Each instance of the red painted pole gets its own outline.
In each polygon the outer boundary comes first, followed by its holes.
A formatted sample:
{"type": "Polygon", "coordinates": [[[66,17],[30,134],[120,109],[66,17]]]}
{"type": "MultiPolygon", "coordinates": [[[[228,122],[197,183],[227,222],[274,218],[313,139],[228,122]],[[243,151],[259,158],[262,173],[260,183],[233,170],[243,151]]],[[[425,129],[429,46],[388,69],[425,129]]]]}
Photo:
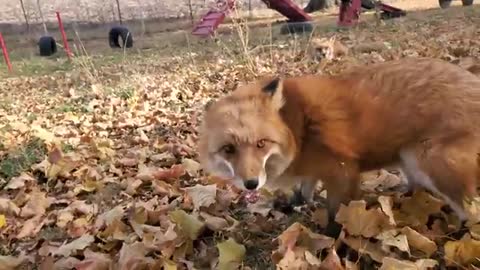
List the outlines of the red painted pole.
{"type": "Polygon", "coordinates": [[[4,41],[3,35],[0,32],[0,46],[2,50],[3,54],[7,67],[10,73],[11,72],[13,71],[12,67],[8,53],[7,48],[4,41]]]}
{"type": "Polygon", "coordinates": [[[72,54],[69,47],[66,35],[62,21],[60,16],[60,12],[57,11],[56,13],[59,26],[60,31],[62,36],[65,51],[69,59],[71,59],[72,55],[72,54]]]}

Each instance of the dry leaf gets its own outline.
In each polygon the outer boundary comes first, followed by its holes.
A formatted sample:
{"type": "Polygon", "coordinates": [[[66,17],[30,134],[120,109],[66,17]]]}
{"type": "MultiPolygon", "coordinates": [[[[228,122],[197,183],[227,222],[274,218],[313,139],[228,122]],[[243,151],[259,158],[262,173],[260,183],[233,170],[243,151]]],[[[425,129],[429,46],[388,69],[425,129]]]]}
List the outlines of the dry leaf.
{"type": "Polygon", "coordinates": [[[378,208],[366,210],[366,202],[362,200],[363,201],[351,201],[348,206],[341,205],[335,219],[338,223],[343,225],[345,230],[350,234],[356,236],[361,235],[365,237],[372,237],[377,235],[384,230],[391,228],[392,226],[390,225],[389,218],[378,208]]]}
{"type": "Polygon", "coordinates": [[[216,201],[216,193],[217,187],[215,184],[206,186],[197,184],[196,186],[185,188],[187,192],[188,196],[190,196],[192,200],[195,209],[198,210],[202,207],[207,207],[215,203],[216,201]]]}
{"type": "Polygon", "coordinates": [[[83,237],[78,238],[67,244],[64,244],[61,246],[55,251],[54,250],[54,255],[60,255],[64,257],[68,257],[69,256],[74,252],[78,250],[82,250],[84,249],[93,243],[95,239],[92,235],[85,235],[81,236],[83,237]]]}
{"type": "Polygon", "coordinates": [[[429,257],[437,250],[437,246],[434,241],[431,240],[414,230],[409,227],[405,227],[401,229],[402,233],[406,235],[409,245],[417,250],[421,251],[427,256],[425,257],[429,257]]]}
{"type": "Polygon", "coordinates": [[[169,213],[169,215],[172,221],[177,224],[182,231],[188,238],[192,240],[196,240],[204,228],[205,224],[200,221],[196,218],[182,210],[174,210],[169,213]]]}
{"type": "Polygon", "coordinates": [[[461,240],[455,241],[447,241],[444,246],[446,264],[452,266],[457,266],[458,264],[462,265],[466,265],[474,262],[478,262],[480,255],[480,241],[472,239],[467,233],[461,240]]]}
{"type": "Polygon", "coordinates": [[[246,252],[246,248],[242,245],[237,243],[233,238],[229,238],[229,239],[223,242],[218,243],[217,246],[219,252],[219,256],[218,269],[225,270],[236,269],[238,265],[242,262],[246,252]]]}

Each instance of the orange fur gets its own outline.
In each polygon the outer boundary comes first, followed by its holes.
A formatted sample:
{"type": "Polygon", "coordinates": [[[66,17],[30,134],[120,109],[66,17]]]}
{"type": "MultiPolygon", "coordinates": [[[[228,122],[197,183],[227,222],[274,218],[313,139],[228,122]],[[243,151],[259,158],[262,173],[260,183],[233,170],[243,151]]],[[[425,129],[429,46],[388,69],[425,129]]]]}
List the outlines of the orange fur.
{"type": "Polygon", "coordinates": [[[199,153],[201,162],[207,171],[231,176],[238,185],[252,178],[265,179],[270,185],[284,181],[302,181],[302,194],[308,199],[318,178],[322,180],[327,190],[330,217],[333,217],[340,204],[359,197],[359,175],[362,171],[399,163],[413,186],[419,184],[441,195],[461,219],[465,219],[462,198],[475,196],[480,171],[478,162],[480,115],[480,79],[469,72],[455,65],[439,60],[424,58],[406,58],[399,60],[361,67],[336,76],[311,75],[284,79],[275,84],[273,79],[262,79],[239,88],[229,95],[215,102],[206,109],[199,142],[199,153]],[[225,151],[224,145],[231,145],[236,151],[225,151]]]}

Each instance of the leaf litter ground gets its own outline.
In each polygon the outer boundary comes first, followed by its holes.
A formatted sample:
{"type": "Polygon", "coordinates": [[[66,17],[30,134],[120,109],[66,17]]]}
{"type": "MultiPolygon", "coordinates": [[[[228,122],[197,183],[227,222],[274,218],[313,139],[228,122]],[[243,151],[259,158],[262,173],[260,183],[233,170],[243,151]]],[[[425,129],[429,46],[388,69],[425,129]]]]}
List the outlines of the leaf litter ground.
{"type": "Polygon", "coordinates": [[[46,76],[26,76],[6,79],[1,82],[0,119],[0,269],[112,269],[269,269],[431,269],[448,266],[455,269],[471,269],[480,262],[480,204],[474,201],[469,208],[471,217],[460,235],[460,223],[446,209],[443,201],[422,190],[408,196],[399,191],[403,184],[401,175],[383,170],[363,175],[364,199],[341,207],[336,220],[343,225],[343,233],[337,241],[320,234],[326,223],[326,214],[318,190],[319,205],[295,209],[287,214],[271,206],[271,194],[264,194],[257,203],[247,205],[238,189],[203,174],[197,160],[196,146],[197,130],[203,105],[208,101],[234,89],[238,83],[253,79],[258,74],[278,73],[291,75],[309,73],[337,73],[352,65],[366,64],[409,56],[426,56],[440,58],[459,64],[475,65],[480,53],[480,18],[477,12],[440,13],[427,19],[405,18],[369,29],[364,27],[336,34],[354,51],[349,56],[322,63],[310,61],[304,50],[305,41],[292,38],[275,40],[268,49],[252,45],[247,54],[234,57],[221,53],[191,54],[158,64],[154,58],[132,60],[129,65],[111,64],[95,70],[83,67],[46,76]],[[384,44],[383,49],[368,50],[368,44],[384,44]],[[348,246],[347,253],[334,249],[342,243],[348,246]]]}

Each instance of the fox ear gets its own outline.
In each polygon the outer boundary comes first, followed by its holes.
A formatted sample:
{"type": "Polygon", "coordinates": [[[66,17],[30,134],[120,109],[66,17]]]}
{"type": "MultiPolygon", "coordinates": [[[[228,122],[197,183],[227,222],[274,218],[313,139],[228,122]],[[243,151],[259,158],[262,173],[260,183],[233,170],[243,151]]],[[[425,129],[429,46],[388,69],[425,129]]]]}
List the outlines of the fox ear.
{"type": "Polygon", "coordinates": [[[283,81],[281,78],[277,77],[269,81],[261,90],[272,98],[272,104],[274,108],[279,109],[283,106],[284,102],[283,97],[283,81]]]}

